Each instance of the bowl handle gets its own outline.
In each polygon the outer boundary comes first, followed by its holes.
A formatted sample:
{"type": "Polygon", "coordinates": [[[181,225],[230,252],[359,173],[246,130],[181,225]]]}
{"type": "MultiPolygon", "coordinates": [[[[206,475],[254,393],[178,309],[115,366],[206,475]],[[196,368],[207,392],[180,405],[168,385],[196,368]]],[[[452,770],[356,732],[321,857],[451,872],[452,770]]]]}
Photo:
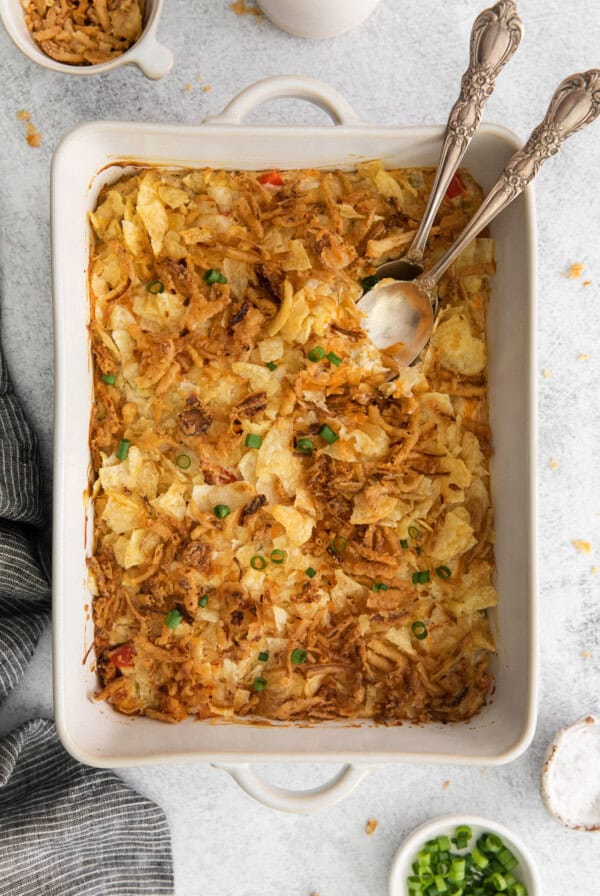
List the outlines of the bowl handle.
{"type": "Polygon", "coordinates": [[[154,37],[153,33],[148,33],[143,37],[139,47],[133,47],[127,61],[136,64],[147,78],[154,80],[160,79],[169,73],[173,65],[174,58],[171,50],[158,42],[154,37]]]}
{"type": "Polygon", "coordinates": [[[298,98],[312,103],[327,113],[336,125],[358,126],[366,124],[356,114],[346,99],[333,88],[317,79],[301,76],[284,76],[266,78],[256,82],[243,90],[220,113],[206,118],[203,124],[218,125],[241,125],[244,119],[257,107],[268,101],[279,98],[298,98]]]}
{"type": "Polygon", "coordinates": [[[214,763],[214,767],[227,771],[236,782],[247,794],[266,807],[289,813],[307,814],[330,807],[347,797],[360,783],[370,771],[370,766],[359,764],[347,764],[328,782],[311,789],[295,791],[276,786],[261,778],[250,764],[214,763]]]}

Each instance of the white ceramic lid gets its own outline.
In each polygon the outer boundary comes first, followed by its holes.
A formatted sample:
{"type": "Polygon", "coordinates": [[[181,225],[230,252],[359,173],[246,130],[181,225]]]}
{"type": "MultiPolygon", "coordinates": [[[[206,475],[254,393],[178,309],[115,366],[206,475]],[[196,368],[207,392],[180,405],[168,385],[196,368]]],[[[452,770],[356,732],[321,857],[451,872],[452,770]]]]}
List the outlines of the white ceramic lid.
{"type": "Polygon", "coordinates": [[[587,831],[600,831],[600,718],[588,715],[560,731],[548,748],[542,776],[542,797],[550,813],[571,828],[587,831]]]}

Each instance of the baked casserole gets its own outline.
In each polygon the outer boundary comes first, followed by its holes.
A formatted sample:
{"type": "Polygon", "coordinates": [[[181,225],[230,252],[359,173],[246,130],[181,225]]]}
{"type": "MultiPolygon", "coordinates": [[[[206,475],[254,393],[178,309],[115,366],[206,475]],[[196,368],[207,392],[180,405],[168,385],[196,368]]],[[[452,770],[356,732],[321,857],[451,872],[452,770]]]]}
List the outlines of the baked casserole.
{"type": "MultiPolygon", "coordinates": [[[[434,171],[420,168],[386,171],[379,162],[368,162],[353,172],[310,170],[258,172],[141,169],[104,188],[91,219],[90,285],[94,391],[90,436],[93,473],[94,538],[89,567],[100,697],[122,712],[174,722],[188,717],[308,722],[365,718],[384,723],[466,720],[479,711],[491,690],[489,659],[495,647],[486,610],[495,604],[485,328],[494,250],[490,238],[474,240],[440,283],[440,308],[431,342],[416,365],[401,369],[364,334],[355,301],[373,284],[377,263],[398,256],[410,244],[430,189],[434,171]]],[[[454,179],[433,231],[428,261],[440,256],[481,203],[481,190],[465,171],[454,179]]]]}

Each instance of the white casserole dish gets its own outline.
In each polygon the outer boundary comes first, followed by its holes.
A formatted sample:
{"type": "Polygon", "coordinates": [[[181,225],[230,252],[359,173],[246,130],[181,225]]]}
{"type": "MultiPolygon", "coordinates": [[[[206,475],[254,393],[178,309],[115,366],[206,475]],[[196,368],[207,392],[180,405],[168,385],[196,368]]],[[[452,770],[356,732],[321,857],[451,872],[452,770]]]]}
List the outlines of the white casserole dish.
{"type": "MultiPolygon", "coordinates": [[[[494,621],[499,653],[492,666],[497,682],[492,702],[468,724],[386,727],[372,725],[260,726],[189,721],[172,726],[146,718],[129,718],[92,699],[98,682],[84,655],[93,638],[93,626],[83,607],[90,604],[85,561],[90,545],[85,494],[88,487],[88,433],[91,393],[91,368],[87,329],[88,211],[93,208],[101,186],[118,178],[127,163],[257,169],[317,167],[354,167],[361,159],[382,158],[387,166],[436,164],[443,129],[383,127],[362,123],[339,94],[315,80],[282,76],[259,82],[240,94],[222,113],[195,127],[101,121],[80,126],[65,138],[54,155],[52,174],[53,277],[56,368],[54,523],[54,686],[57,729],[67,750],[82,762],[96,766],[119,766],[187,760],[206,760],[225,765],[244,788],[273,807],[304,812],[339,799],[361,780],[367,765],[386,761],[491,764],[510,762],[526,749],[534,733],[537,695],[537,601],[535,547],[535,230],[531,187],[511,205],[494,227],[498,265],[489,317],[490,402],[495,451],[492,469],[492,488],[496,510],[498,587],[501,601],[494,621]],[[294,797],[259,780],[248,762],[306,761],[351,762],[334,780],[332,785],[294,797]],[[242,119],[258,104],[278,96],[302,97],[326,109],[336,127],[242,127],[242,119]]],[[[519,143],[513,133],[490,124],[479,129],[465,163],[484,188],[488,190],[519,143]]]]}

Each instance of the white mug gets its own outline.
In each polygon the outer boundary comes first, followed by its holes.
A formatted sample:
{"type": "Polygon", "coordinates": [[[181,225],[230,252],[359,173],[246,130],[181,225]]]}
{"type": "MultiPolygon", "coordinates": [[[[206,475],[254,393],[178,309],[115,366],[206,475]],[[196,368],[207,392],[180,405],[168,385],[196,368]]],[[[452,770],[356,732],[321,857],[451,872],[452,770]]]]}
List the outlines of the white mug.
{"type": "Polygon", "coordinates": [[[258,0],[258,4],[266,16],[278,27],[296,36],[311,38],[330,38],[341,34],[357,26],[367,18],[378,4],[379,0],[258,0]]]}

